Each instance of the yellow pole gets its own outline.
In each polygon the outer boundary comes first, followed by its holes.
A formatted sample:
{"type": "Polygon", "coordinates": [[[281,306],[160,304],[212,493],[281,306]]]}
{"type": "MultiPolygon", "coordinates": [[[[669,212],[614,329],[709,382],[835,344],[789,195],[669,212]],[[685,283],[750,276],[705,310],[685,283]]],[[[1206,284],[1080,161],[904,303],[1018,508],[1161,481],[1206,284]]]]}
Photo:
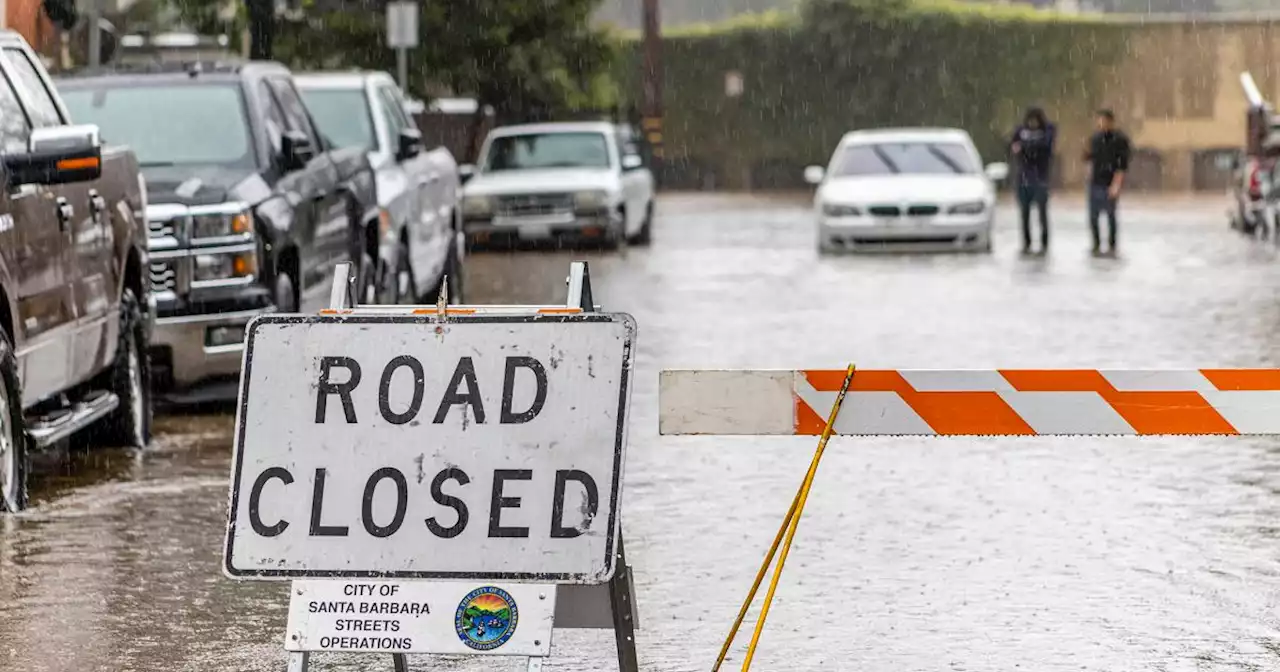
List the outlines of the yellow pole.
{"type": "Polygon", "coordinates": [[[808,472],[800,490],[794,513],[791,518],[774,573],[742,667],[743,672],[748,672],[761,636],[775,593],[812,485],[820,461],[833,430],[834,423],[852,381],[856,366],[849,364],[841,388],[834,403],[808,472]]]}

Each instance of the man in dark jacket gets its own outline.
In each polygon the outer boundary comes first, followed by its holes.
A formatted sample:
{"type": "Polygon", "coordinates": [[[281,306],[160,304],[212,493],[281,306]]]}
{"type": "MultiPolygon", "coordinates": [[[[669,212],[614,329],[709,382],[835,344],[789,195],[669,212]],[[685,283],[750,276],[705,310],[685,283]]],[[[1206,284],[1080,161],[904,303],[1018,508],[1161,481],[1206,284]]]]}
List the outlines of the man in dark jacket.
{"type": "Polygon", "coordinates": [[[1020,208],[1024,255],[1031,253],[1031,208],[1033,204],[1038,208],[1040,227],[1041,254],[1047,252],[1049,241],[1049,226],[1047,210],[1050,174],[1057,128],[1049,122],[1043,110],[1035,106],[1026,112],[1023,123],[1015,129],[1010,144],[1010,150],[1017,164],[1018,176],[1017,197],[1020,208]]]}
{"type": "Polygon", "coordinates": [[[1096,255],[1102,254],[1099,220],[1101,213],[1105,212],[1109,223],[1108,247],[1107,254],[1114,255],[1116,251],[1117,225],[1116,215],[1117,205],[1131,157],[1131,144],[1128,137],[1116,127],[1114,115],[1110,110],[1102,109],[1097,112],[1095,117],[1097,130],[1090,140],[1085,152],[1084,159],[1091,162],[1091,176],[1089,186],[1089,216],[1093,245],[1092,251],[1096,255]]]}

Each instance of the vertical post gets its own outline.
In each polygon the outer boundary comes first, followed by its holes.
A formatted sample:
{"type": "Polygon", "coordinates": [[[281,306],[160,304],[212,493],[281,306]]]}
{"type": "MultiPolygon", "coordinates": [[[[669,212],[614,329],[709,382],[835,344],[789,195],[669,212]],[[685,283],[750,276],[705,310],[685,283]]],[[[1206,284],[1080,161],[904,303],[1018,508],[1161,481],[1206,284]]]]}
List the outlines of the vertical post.
{"type": "Polygon", "coordinates": [[[663,90],[662,47],[660,7],[660,0],[642,0],[643,16],[642,117],[643,130],[652,152],[654,178],[658,178],[664,173],[661,169],[664,159],[663,115],[664,113],[663,90]]]}
{"type": "Polygon", "coordinates": [[[402,653],[393,653],[392,655],[394,672],[408,672],[408,668],[406,655],[402,653]]]}
{"type": "Polygon", "coordinates": [[[101,54],[101,37],[100,30],[101,6],[102,0],[90,0],[88,18],[88,67],[95,70],[100,66],[101,54]]]}
{"type": "Polygon", "coordinates": [[[309,664],[309,652],[292,652],[289,654],[287,672],[307,672],[309,664]]]}
{"type": "Polygon", "coordinates": [[[399,47],[396,51],[398,83],[400,88],[408,96],[407,75],[408,70],[407,61],[407,49],[404,47],[399,47]]]}
{"type": "Polygon", "coordinates": [[[638,660],[635,643],[635,628],[631,571],[626,562],[622,536],[620,533],[615,560],[615,573],[609,584],[610,600],[617,650],[619,672],[639,672],[638,660]]]}

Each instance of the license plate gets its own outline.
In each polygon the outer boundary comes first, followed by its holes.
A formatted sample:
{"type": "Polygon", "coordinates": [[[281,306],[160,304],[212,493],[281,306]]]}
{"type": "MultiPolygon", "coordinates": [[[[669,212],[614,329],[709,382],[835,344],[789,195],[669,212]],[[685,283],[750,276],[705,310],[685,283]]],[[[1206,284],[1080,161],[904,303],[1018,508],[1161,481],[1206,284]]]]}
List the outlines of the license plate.
{"type": "Polygon", "coordinates": [[[876,225],[883,227],[894,227],[898,226],[902,223],[900,219],[895,217],[880,217],[876,219],[876,225]]]}
{"type": "Polygon", "coordinates": [[[545,238],[551,236],[551,230],[549,225],[523,225],[519,227],[519,236],[526,238],[545,238]]]}

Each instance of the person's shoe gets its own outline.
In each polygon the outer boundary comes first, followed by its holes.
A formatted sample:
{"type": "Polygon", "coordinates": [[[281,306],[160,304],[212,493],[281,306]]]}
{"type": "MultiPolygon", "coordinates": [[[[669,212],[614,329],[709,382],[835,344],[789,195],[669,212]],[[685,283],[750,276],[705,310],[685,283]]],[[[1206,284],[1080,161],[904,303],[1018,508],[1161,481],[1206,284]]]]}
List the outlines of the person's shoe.
{"type": "Polygon", "coordinates": [[[1021,250],[1021,256],[1031,256],[1033,253],[1030,246],[1024,246],[1021,250]]]}

